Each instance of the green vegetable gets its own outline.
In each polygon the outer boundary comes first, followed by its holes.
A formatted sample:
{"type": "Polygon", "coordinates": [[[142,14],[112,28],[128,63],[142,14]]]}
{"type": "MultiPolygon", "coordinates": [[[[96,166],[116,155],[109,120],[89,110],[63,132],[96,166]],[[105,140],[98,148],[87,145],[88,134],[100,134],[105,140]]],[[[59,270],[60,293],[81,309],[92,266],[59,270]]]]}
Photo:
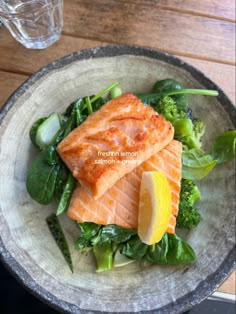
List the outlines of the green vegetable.
{"type": "Polygon", "coordinates": [[[37,130],[35,141],[37,146],[41,149],[43,149],[54,142],[56,136],[60,130],[61,128],[61,118],[59,114],[53,113],[51,115],[40,124],[37,130]]]}
{"type": "Polygon", "coordinates": [[[71,112],[75,115],[75,118],[76,126],[78,126],[85,121],[87,117],[86,115],[82,113],[84,106],[84,100],[83,98],[79,98],[74,104],[74,108],[72,109],[75,111],[71,112]]]}
{"type": "Polygon", "coordinates": [[[57,138],[56,141],[57,144],[65,138],[71,131],[77,127],[77,115],[76,110],[74,111],[72,111],[71,116],[65,121],[62,129],[60,133],[59,133],[57,138]]]}
{"type": "Polygon", "coordinates": [[[153,245],[149,246],[141,242],[141,241],[137,235],[132,237],[124,246],[121,253],[125,255],[130,258],[137,260],[147,260],[154,264],[168,264],[191,263],[195,261],[196,257],[194,252],[192,248],[183,240],[175,234],[171,234],[165,233],[161,241],[153,245]]]}
{"type": "Polygon", "coordinates": [[[84,222],[86,223],[78,223],[78,226],[81,232],[80,236],[77,240],[74,247],[80,251],[85,251],[97,244],[99,240],[99,232],[101,228],[101,225],[89,222],[84,222]]]}
{"type": "Polygon", "coordinates": [[[182,137],[188,136],[192,137],[191,136],[193,132],[193,125],[191,119],[187,118],[182,118],[174,121],[173,124],[175,132],[175,138],[181,140],[182,137]]]}
{"type": "Polygon", "coordinates": [[[96,259],[97,267],[96,271],[99,272],[105,271],[109,270],[113,268],[113,253],[112,244],[110,241],[102,244],[97,244],[97,245],[93,247],[93,252],[96,259]]]}
{"type": "Polygon", "coordinates": [[[212,96],[214,97],[219,95],[218,91],[214,90],[198,89],[182,89],[180,90],[176,90],[168,92],[169,97],[170,96],[174,95],[188,94],[199,95],[212,96]]]}
{"type": "Polygon", "coordinates": [[[142,242],[139,237],[138,235],[134,235],[130,240],[126,242],[122,249],[121,253],[130,258],[137,260],[141,260],[145,255],[148,249],[148,245],[142,242]]]}
{"type": "Polygon", "coordinates": [[[120,253],[120,252],[119,248],[115,253],[113,259],[113,263],[114,267],[122,267],[131,263],[135,262],[135,260],[133,259],[131,259],[120,253]]]}
{"type": "MultiPolygon", "coordinates": [[[[98,267],[98,271],[107,270],[122,263],[125,264],[132,262],[124,256],[122,258],[119,256],[122,249],[129,254],[128,250],[127,241],[133,247],[136,236],[138,238],[136,230],[131,230],[123,228],[117,225],[109,225],[103,226],[92,223],[78,223],[78,226],[81,232],[81,234],[77,241],[75,246],[78,250],[82,251],[86,251],[92,248],[97,262],[98,267]],[[104,250],[106,255],[102,258],[104,250]]],[[[139,239],[138,241],[139,247],[146,246],[146,244],[143,244],[139,239]]],[[[139,249],[139,253],[135,252],[136,257],[141,254],[139,249]]],[[[132,249],[131,247],[130,251],[130,253],[132,249]]]]}
{"type": "MultiPolygon", "coordinates": [[[[54,138],[53,140],[53,144],[48,146],[36,157],[28,171],[27,176],[26,182],[27,190],[31,197],[36,201],[41,204],[48,204],[52,202],[55,195],[59,200],[63,192],[66,181],[68,178],[69,172],[61,160],[59,156],[56,151],[56,145],[76,127],[76,114],[74,110],[70,116],[67,120],[62,122],[62,125],[60,130],[54,138]]],[[[43,121],[49,123],[52,115],[47,119],[43,121]]],[[[61,202],[64,204],[64,196],[61,202]]],[[[44,127],[46,131],[48,124],[44,127]]],[[[56,119],[55,114],[53,119],[56,119]]],[[[43,127],[43,124],[40,125],[43,127]]]]}
{"type": "Polygon", "coordinates": [[[190,180],[182,179],[181,182],[181,188],[180,197],[181,201],[185,201],[186,202],[191,206],[192,206],[197,202],[201,200],[201,193],[199,189],[194,182],[190,180]]]}
{"type": "Polygon", "coordinates": [[[203,122],[199,119],[191,119],[188,117],[188,113],[179,108],[176,104],[175,100],[169,96],[165,96],[167,97],[162,98],[154,108],[160,114],[167,120],[173,124],[175,131],[174,138],[182,142],[188,149],[197,148],[201,148],[201,138],[205,131],[205,126],[203,122]]]}
{"type": "Polygon", "coordinates": [[[67,210],[73,192],[76,186],[77,181],[76,180],[70,173],[69,175],[66,183],[58,206],[56,215],[59,215],[67,210]]]}
{"type": "Polygon", "coordinates": [[[235,157],[236,149],[236,130],[230,130],[232,131],[228,131],[224,132],[215,139],[212,145],[211,152],[212,157],[216,160],[218,164],[230,161],[231,160],[235,157]]]}
{"type": "Polygon", "coordinates": [[[90,97],[86,97],[85,100],[87,108],[89,114],[92,114],[93,112],[92,105],[90,99],[90,97]]]}
{"type": "Polygon", "coordinates": [[[130,239],[132,235],[136,234],[137,232],[136,230],[132,230],[123,228],[117,225],[111,224],[104,226],[99,225],[92,223],[86,222],[84,223],[78,223],[78,226],[81,232],[80,236],[76,242],[76,248],[79,250],[83,250],[87,247],[91,247],[95,245],[104,243],[108,241],[111,241],[117,244],[122,243],[130,239]]]}
{"type": "Polygon", "coordinates": [[[103,243],[107,241],[112,241],[117,243],[121,243],[126,241],[130,239],[132,235],[136,234],[137,232],[136,230],[128,229],[126,229],[114,224],[110,224],[103,227],[102,227],[99,238],[98,243],[103,243]]]}
{"type": "Polygon", "coordinates": [[[201,148],[201,139],[205,132],[205,124],[199,119],[193,119],[192,122],[192,130],[191,134],[181,137],[181,142],[189,148],[187,149],[197,148],[201,148]]]}
{"type": "Polygon", "coordinates": [[[149,246],[146,256],[146,259],[150,262],[154,264],[167,264],[169,265],[183,263],[192,263],[196,261],[196,256],[193,250],[190,245],[175,234],[169,234],[165,233],[162,239],[159,243],[149,246]]]}
{"type": "Polygon", "coordinates": [[[185,241],[181,240],[178,236],[165,234],[162,240],[157,244],[149,246],[141,241],[136,230],[131,230],[125,229],[116,225],[111,225],[103,226],[92,223],[78,223],[81,233],[79,238],[76,243],[76,248],[81,251],[86,251],[92,249],[95,256],[98,267],[98,271],[102,271],[110,269],[116,265],[125,264],[129,263],[133,260],[147,260],[152,263],[165,264],[189,263],[194,261],[196,257],[192,249],[185,241]],[[170,250],[174,249],[174,255],[170,250]]]}
{"type": "Polygon", "coordinates": [[[81,236],[88,240],[92,239],[95,235],[96,236],[101,228],[101,225],[99,225],[95,223],[90,222],[87,222],[83,223],[77,223],[79,228],[81,232],[81,236]]]}
{"type": "Polygon", "coordinates": [[[55,156],[55,146],[49,146],[36,157],[28,171],[26,180],[26,184],[27,190],[31,197],[36,201],[41,204],[49,204],[53,199],[57,177],[58,175],[60,166],[57,163],[55,156]]]}
{"type": "Polygon", "coordinates": [[[176,226],[181,229],[185,229],[190,230],[195,227],[199,224],[201,220],[201,216],[199,210],[196,208],[192,206],[188,205],[186,205],[182,203],[182,204],[179,205],[179,211],[177,219],[177,222],[176,226]]]}
{"type": "MultiPolygon", "coordinates": [[[[176,81],[171,79],[157,81],[150,94],[139,94],[138,96],[145,104],[150,105],[160,114],[173,124],[175,131],[175,138],[181,141],[184,146],[182,158],[182,171],[183,177],[181,185],[179,212],[177,220],[177,226],[186,229],[190,229],[198,224],[201,218],[200,214],[195,204],[201,197],[200,191],[192,180],[200,180],[212,170],[216,164],[230,160],[234,157],[235,153],[236,138],[235,131],[228,131],[217,138],[212,147],[210,156],[200,149],[201,145],[201,138],[205,130],[205,125],[201,120],[192,118],[191,111],[188,107],[188,101],[187,94],[193,94],[217,96],[218,92],[209,90],[185,89],[176,81]]],[[[80,98],[69,105],[62,117],[54,113],[48,117],[37,120],[33,125],[30,131],[30,136],[32,143],[44,149],[33,162],[28,172],[26,186],[31,197],[42,204],[49,204],[55,196],[59,202],[57,216],[67,209],[76,181],[62,161],[56,151],[56,146],[75,128],[85,121],[90,114],[100,109],[108,99],[103,96],[110,92],[110,98],[114,98],[122,94],[117,81],[96,95],[80,98]]],[[[138,260],[147,260],[152,263],[159,264],[173,264],[194,262],[196,258],[194,251],[188,244],[176,235],[165,234],[160,242],[150,246],[141,242],[136,230],[128,230],[113,224],[104,226],[89,222],[77,224],[81,233],[74,247],[80,251],[92,250],[97,262],[97,271],[107,270],[138,260]]],[[[73,268],[70,255],[65,238],[56,216],[54,215],[47,219],[51,231],[55,236],[72,272],[73,268]]]]}
{"type": "Polygon", "coordinates": [[[30,133],[29,133],[31,141],[35,146],[38,146],[36,142],[36,135],[39,127],[47,118],[48,117],[45,117],[41,118],[34,122],[30,130],[30,133]]]}
{"type": "Polygon", "coordinates": [[[215,167],[216,163],[216,162],[212,157],[212,156],[206,154],[203,150],[199,149],[192,149],[187,151],[183,151],[182,156],[182,178],[192,180],[199,180],[203,178],[208,175],[211,170],[215,167]]]}
{"type": "Polygon", "coordinates": [[[91,97],[91,102],[92,104],[97,100],[102,97],[106,94],[108,93],[114,88],[119,85],[119,82],[115,82],[113,83],[106,88],[100,92],[95,96],[92,99],[91,97]]]}
{"type": "Polygon", "coordinates": [[[155,109],[158,113],[164,117],[164,118],[172,123],[178,119],[185,118],[186,118],[186,112],[179,108],[176,103],[174,99],[168,96],[165,96],[156,104],[155,109]]]}
{"type": "Polygon", "coordinates": [[[62,229],[58,219],[56,215],[54,214],[53,214],[46,218],[46,221],[50,230],[50,231],[65,259],[72,273],[73,273],[73,266],[71,257],[69,249],[68,244],[65,237],[62,229]]]}
{"type": "Polygon", "coordinates": [[[110,98],[113,99],[121,95],[122,95],[122,91],[120,87],[117,86],[113,88],[110,92],[110,98]]]}
{"type": "Polygon", "coordinates": [[[59,202],[60,200],[65,187],[65,185],[69,176],[69,172],[70,173],[67,167],[61,162],[60,164],[60,168],[58,174],[55,186],[55,190],[54,195],[57,201],[59,202]]]}
{"type": "Polygon", "coordinates": [[[157,81],[154,86],[151,93],[141,94],[137,94],[137,97],[140,98],[143,103],[154,106],[160,101],[160,99],[165,97],[166,96],[171,96],[174,100],[175,101],[177,106],[180,110],[187,111],[188,102],[186,96],[188,94],[192,94],[212,96],[217,96],[218,92],[214,90],[194,89],[183,89],[181,85],[176,81],[171,79],[167,79],[165,80],[157,81]]]}
{"type": "Polygon", "coordinates": [[[201,216],[199,211],[194,205],[201,199],[201,195],[200,191],[194,182],[190,180],[182,179],[181,184],[180,200],[179,209],[177,220],[177,227],[184,229],[191,229],[199,224],[201,220],[201,216]]]}
{"type": "Polygon", "coordinates": [[[97,99],[95,100],[97,101],[92,102],[93,108],[93,112],[94,112],[100,109],[107,101],[107,99],[105,98],[99,98],[97,99]]]}
{"type": "Polygon", "coordinates": [[[73,116],[73,114],[75,110],[79,110],[81,113],[86,106],[85,103],[84,98],[80,98],[70,104],[66,109],[64,113],[64,117],[65,116],[69,118],[72,114],[73,116]]]}
{"type": "MultiPolygon", "coordinates": [[[[171,91],[177,91],[182,89],[182,85],[178,82],[172,79],[165,79],[163,80],[157,81],[154,85],[152,89],[152,93],[159,93],[164,94],[171,91]]],[[[188,106],[188,99],[186,95],[184,94],[180,94],[182,95],[174,95],[172,99],[174,100],[178,108],[184,111],[186,111],[186,110],[188,106]]]]}

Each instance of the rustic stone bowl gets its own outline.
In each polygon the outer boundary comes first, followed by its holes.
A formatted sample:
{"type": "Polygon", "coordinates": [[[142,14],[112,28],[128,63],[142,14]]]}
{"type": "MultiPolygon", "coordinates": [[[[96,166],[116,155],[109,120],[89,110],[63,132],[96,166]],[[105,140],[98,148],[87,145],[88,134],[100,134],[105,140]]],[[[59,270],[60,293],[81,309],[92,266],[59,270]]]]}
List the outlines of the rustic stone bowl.
{"type": "Polygon", "coordinates": [[[146,267],[136,263],[104,273],[96,273],[94,261],[90,255],[84,256],[74,250],[74,242],[79,234],[75,225],[65,217],[60,217],[72,254],[75,271],[71,273],[52,237],[44,219],[54,211],[56,204],[48,206],[41,206],[32,200],[27,193],[25,183],[27,170],[36,152],[29,139],[29,129],[35,120],[52,112],[62,112],[73,101],[81,96],[94,94],[114,81],[120,81],[123,91],[143,92],[148,91],[156,80],[167,78],[178,79],[185,87],[215,89],[219,91],[219,97],[190,96],[190,103],[195,115],[203,119],[207,127],[204,143],[205,148],[209,150],[210,143],[220,132],[234,127],[235,109],[222,90],[197,70],[182,61],[167,54],[142,48],[122,46],[108,46],[77,52],[52,63],[33,75],[9,98],[0,115],[0,233],[1,257],[3,262],[17,279],[36,296],[58,310],[70,313],[115,312],[135,312],[152,311],[156,313],[179,313],[187,310],[200,302],[214,291],[227,277],[234,268],[235,246],[235,175],[233,161],[218,167],[205,179],[200,182],[203,198],[200,205],[203,220],[196,230],[182,234],[194,249],[199,260],[193,265],[173,266],[169,267],[157,266],[146,267]]]}

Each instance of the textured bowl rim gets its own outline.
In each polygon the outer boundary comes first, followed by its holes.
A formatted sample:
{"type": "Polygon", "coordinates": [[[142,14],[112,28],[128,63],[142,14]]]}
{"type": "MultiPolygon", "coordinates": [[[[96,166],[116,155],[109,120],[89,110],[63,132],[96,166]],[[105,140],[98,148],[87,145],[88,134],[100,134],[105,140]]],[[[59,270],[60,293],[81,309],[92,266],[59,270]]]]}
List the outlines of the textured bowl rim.
{"type": "MultiPolygon", "coordinates": [[[[206,88],[218,90],[219,94],[218,99],[222,106],[228,113],[234,125],[235,124],[236,114],[234,105],[220,88],[200,71],[179,58],[169,54],[156,50],[137,46],[117,45],[103,46],[81,50],[73,53],[54,61],[33,74],[11,95],[5,103],[0,111],[0,125],[10,109],[11,109],[18,97],[22,96],[34,83],[49,73],[77,61],[82,60],[107,57],[114,57],[123,55],[142,56],[152,59],[156,59],[184,69],[192,75],[199,83],[203,84],[206,88]]],[[[217,289],[220,285],[229,275],[235,268],[236,264],[235,260],[236,246],[234,246],[225,259],[215,272],[210,275],[199,284],[195,290],[172,302],[159,309],[155,309],[147,311],[141,311],[138,313],[158,313],[162,314],[173,313],[181,313],[190,309],[201,302],[217,289]]],[[[74,305],[58,298],[39,285],[34,280],[20,264],[11,255],[6,248],[0,236],[0,258],[7,269],[27,290],[42,301],[60,312],[69,313],[79,313],[83,314],[90,313],[100,313],[102,312],[81,309],[74,305]]],[[[130,312],[121,312],[124,313],[132,313],[130,312]]]]}

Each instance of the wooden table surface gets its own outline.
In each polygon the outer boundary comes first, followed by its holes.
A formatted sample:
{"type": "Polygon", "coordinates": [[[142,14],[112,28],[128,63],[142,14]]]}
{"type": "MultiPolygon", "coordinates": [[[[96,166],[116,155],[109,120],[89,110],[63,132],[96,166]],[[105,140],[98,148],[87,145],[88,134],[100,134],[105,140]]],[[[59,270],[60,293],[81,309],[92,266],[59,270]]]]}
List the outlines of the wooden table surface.
{"type": "MultiPolygon", "coordinates": [[[[70,53],[81,49],[110,44],[123,44],[143,46],[158,49],[176,55],[204,72],[207,76],[220,86],[235,104],[235,0],[229,0],[142,0],[65,0],[64,5],[64,26],[61,38],[57,43],[45,50],[28,50],[15,41],[4,27],[0,27],[0,108],[13,91],[35,71],[52,61],[70,53]]],[[[222,292],[235,293],[235,274],[234,272],[218,290],[222,292]]]]}

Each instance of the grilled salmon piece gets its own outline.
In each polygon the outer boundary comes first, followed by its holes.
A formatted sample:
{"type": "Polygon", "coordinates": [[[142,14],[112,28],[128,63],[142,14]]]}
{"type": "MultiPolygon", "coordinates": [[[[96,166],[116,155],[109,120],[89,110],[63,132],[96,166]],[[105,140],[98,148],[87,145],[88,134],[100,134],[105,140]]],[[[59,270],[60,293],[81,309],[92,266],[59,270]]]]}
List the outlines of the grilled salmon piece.
{"type": "Polygon", "coordinates": [[[143,171],[158,171],[164,173],[166,176],[170,185],[172,200],[172,215],[167,230],[168,233],[175,233],[176,218],[178,213],[178,209],[180,192],[181,170],[181,164],[182,144],[174,139],[173,141],[161,151],[157,153],[131,172],[122,178],[96,201],[93,198],[84,188],[79,185],[73,193],[67,213],[68,217],[79,222],[92,222],[103,225],[112,224],[116,224],[125,228],[133,229],[137,229],[138,225],[139,191],[140,191],[141,179],[143,171]]]}
{"type": "Polygon", "coordinates": [[[161,116],[156,113],[151,107],[144,105],[134,94],[128,93],[120,96],[108,102],[99,110],[88,117],[86,121],[73,131],[58,145],[57,150],[59,154],[80,184],[87,189],[94,198],[98,198],[110,188],[121,178],[128,173],[169,144],[173,138],[174,132],[173,126],[161,116]],[[134,153],[129,156],[121,156],[122,153],[134,153]],[[134,154],[136,154],[136,159],[134,163],[134,154]],[[103,156],[105,152],[109,156],[103,156]],[[125,158],[126,165],[123,163],[125,158]],[[111,155],[108,154],[115,153],[111,155]]]}

